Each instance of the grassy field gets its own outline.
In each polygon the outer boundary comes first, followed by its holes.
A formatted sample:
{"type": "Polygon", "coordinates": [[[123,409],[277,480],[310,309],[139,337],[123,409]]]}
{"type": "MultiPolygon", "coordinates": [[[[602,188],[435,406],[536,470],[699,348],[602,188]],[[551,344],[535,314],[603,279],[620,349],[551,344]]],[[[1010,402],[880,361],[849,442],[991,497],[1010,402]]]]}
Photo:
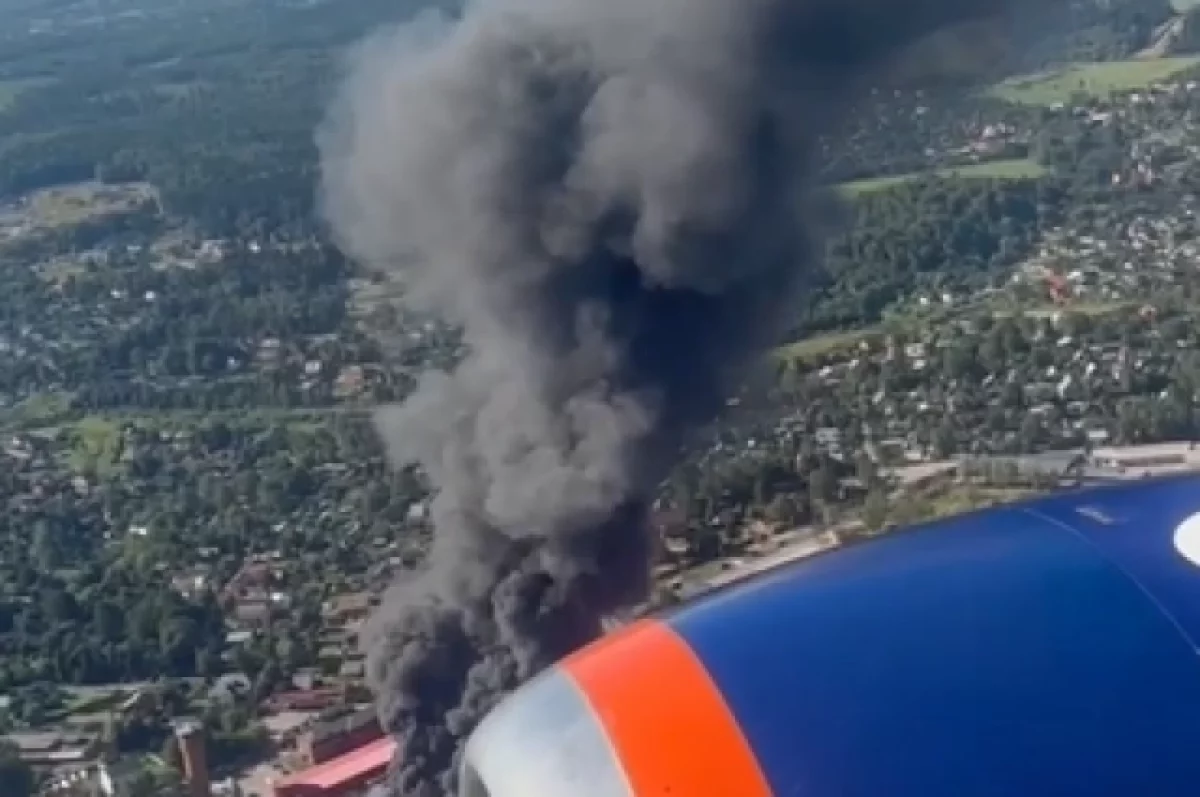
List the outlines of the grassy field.
{"type": "Polygon", "coordinates": [[[13,102],[19,93],[21,89],[15,86],[10,82],[0,82],[0,111],[6,110],[13,102]]]}
{"type": "Polygon", "coordinates": [[[945,179],[1034,179],[1046,174],[1046,169],[1039,164],[1029,159],[1006,159],[959,167],[951,167],[931,172],[921,172],[858,180],[840,184],[837,189],[845,196],[851,198],[886,189],[909,181],[932,176],[945,179]]]}
{"type": "Polygon", "coordinates": [[[155,192],[152,186],[144,183],[130,183],[117,186],[89,182],[44,189],[35,193],[30,198],[29,220],[37,227],[54,227],[77,224],[92,218],[130,212],[154,198],[155,192]]]}
{"type": "Polygon", "coordinates": [[[904,496],[903,500],[895,503],[890,507],[889,520],[893,526],[905,527],[909,525],[953,517],[973,511],[1015,502],[1036,495],[1035,491],[1027,488],[1010,488],[988,487],[966,484],[944,484],[933,488],[904,496]]]}
{"type": "MultiPolygon", "coordinates": [[[[333,416],[366,415],[371,407],[351,406],[320,408],[278,408],[264,407],[245,410],[176,410],[122,409],[86,414],[71,408],[71,395],[64,393],[48,393],[33,397],[7,410],[0,410],[0,436],[18,431],[50,438],[64,431],[74,433],[83,448],[103,452],[113,431],[126,423],[154,432],[174,431],[190,428],[201,423],[220,420],[235,426],[250,428],[263,427],[278,423],[296,431],[308,433],[328,425],[333,416]]],[[[84,456],[82,449],[76,456],[84,456]]]]}
{"type": "Polygon", "coordinates": [[[1052,72],[1009,79],[990,89],[992,95],[1014,103],[1045,106],[1068,102],[1075,93],[1080,92],[1095,96],[1105,96],[1114,92],[1129,91],[1146,87],[1200,63],[1200,56],[1182,56],[1072,65],[1052,72]]]}
{"type": "Polygon", "coordinates": [[[69,467],[78,472],[93,472],[99,475],[104,475],[115,469],[119,462],[122,451],[122,433],[118,424],[110,420],[95,416],[89,416],[73,425],[74,443],[69,458],[69,467]]]}
{"type": "Polygon", "coordinates": [[[91,414],[36,429],[34,433],[43,436],[63,435],[68,444],[62,455],[61,463],[77,474],[92,474],[101,478],[118,476],[124,467],[124,429],[134,427],[141,431],[162,434],[193,431],[197,425],[222,420],[237,428],[254,430],[263,434],[268,428],[278,426],[285,430],[290,446],[297,448],[309,446],[314,435],[328,426],[333,416],[362,412],[362,408],[294,409],[263,408],[249,411],[137,411],[91,414]]]}
{"type": "Polygon", "coordinates": [[[784,345],[776,349],[775,355],[779,361],[802,361],[816,359],[826,355],[847,351],[854,348],[872,336],[881,333],[877,328],[867,328],[843,332],[836,332],[819,335],[784,345]]]}
{"type": "Polygon", "coordinates": [[[60,723],[68,720],[73,717],[84,719],[99,719],[108,713],[116,710],[118,706],[130,696],[133,690],[121,688],[115,688],[105,693],[89,693],[85,695],[71,695],[62,707],[48,713],[47,718],[49,722],[60,723]]]}
{"type": "Polygon", "coordinates": [[[198,81],[191,82],[162,82],[155,85],[154,90],[159,93],[167,97],[174,99],[186,98],[205,85],[198,81]]]}
{"type": "Polygon", "coordinates": [[[936,520],[966,513],[978,509],[983,509],[1009,503],[1033,496],[1034,492],[1023,487],[1013,487],[1007,490],[1000,487],[982,487],[975,485],[951,485],[938,490],[931,491],[930,495],[910,497],[906,510],[917,514],[917,520],[936,520]]]}
{"type": "Polygon", "coordinates": [[[67,393],[51,392],[32,396],[11,408],[0,411],[0,429],[24,429],[44,427],[59,422],[70,413],[71,395],[67,393]]]}
{"type": "MultiPolygon", "coordinates": [[[[905,316],[883,324],[859,329],[821,334],[777,347],[773,354],[778,362],[792,361],[812,362],[829,355],[847,353],[856,348],[862,343],[898,330],[908,334],[921,327],[923,322],[919,318],[905,316]]],[[[1139,305],[1135,302],[1123,301],[1106,302],[1075,302],[1062,307],[1054,305],[1013,307],[985,304],[964,305],[956,308],[954,315],[944,318],[947,322],[954,317],[990,311],[991,316],[997,320],[1011,317],[1018,313],[1031,318],[1050,318],[1060,313],[1067,315],[1073,314],[1096,317],[1128,311],[1139,305]]]]}
{"type": "Polygon", "coordinates": [[[0,80],[0,112],[6,110],[22,92],[44,85],[49,82],[47,79],[30,78],[22,79],[0,80]]]}
{"type": "MultiPolygon", "coordinates": [[[[1108,315],[1129,310],[1135,307],[1138,303],[1130,302],[1114,301],[1110,302],[1079,302],[1071,303],[1061,307],[1057,306],[1032,307],[1022,308],[1021,313],[1027,317],[1036,318],[1050,318],[1058,314],[1096,317],[1108,315]]],[[[1012,311],[997,310],[993,315],[998,319],[1014,315],[1012,311]]]]}

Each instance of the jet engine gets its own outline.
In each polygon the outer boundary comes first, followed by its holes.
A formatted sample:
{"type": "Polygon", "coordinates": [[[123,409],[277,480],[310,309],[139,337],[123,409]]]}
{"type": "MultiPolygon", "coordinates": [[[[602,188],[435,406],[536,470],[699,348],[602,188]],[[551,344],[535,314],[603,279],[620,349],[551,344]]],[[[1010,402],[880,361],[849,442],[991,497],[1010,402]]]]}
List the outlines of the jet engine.
{"type": "Polygon", "coordinates": [[[575,653],[517,691],[485,718],[468,742],[460,779],[461,797],[1107,797],[1196,797],[1200,784],[1200,477],[1183,477],[1063,493],[917,527],[787,565],[655,617],[637,621],[575,653]]]}

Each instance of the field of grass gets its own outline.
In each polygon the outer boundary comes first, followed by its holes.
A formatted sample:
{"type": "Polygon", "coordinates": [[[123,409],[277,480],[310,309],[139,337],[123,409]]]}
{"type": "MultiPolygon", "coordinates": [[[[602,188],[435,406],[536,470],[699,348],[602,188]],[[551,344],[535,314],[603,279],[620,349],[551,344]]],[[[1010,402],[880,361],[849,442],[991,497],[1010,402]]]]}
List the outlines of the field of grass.
{"type": "MultiPolygon", "coordinates": [[[[1132,302],[1111,301],[1113,302],[1076,302],[1061,306],[1049,306],[1022,308],[1020,312],[1030,318],[1050,318],[1060,313],[1064,315],[1074,315],[1094,317],[1103,316],[1129,310],[1138,305],[1132,302]]],[[[1012,311],[997,310],[994,315],[997,319],[1013,315],[1012,311]]]]}
{"type": "Polygon", "coordinates": [[[33,264],[33,269],[37,276],[49,283],[61,285],[70,278],[84,274],[87,267],[76,258],[61,256],[33,264]]]}
{"type": "Polygon", "coordinates": [[[115,469],[119,463],[122,452],[122,433],[118,424],[110,420],[96,416],[89,416],[72,425],[73,445],[69,457],[69,466],[77,472],[90,472],[99,475],[105,475],[115,469]]]}
{"type": "Polygon", "coordinates": [[[966,484],[945,484],[925,491],[905,496],[903,500],[894,503],[889,514],[889,523],[900,527],[952,517],[977,510],[1015,502],[1036,495],[1035,491],[1027,488],[1010,488],[988,487],[966,484]]]}
{"type": "Polygon", "coordinates": [[[119,409],[86,415],[70,407],[71,395],[64,393],[48,393],[31,398],[7,410],[0,411],[0,435],[20,431],[50,438],[62,433],[73,435],[76,450],[72,457],[73,464],[81,464],[90,456],[97,453],[101,455],[112,446],[113,435],[121,426],[132,425],[144,430],[160,433],[186,430],[204,422],[223,421],[234,426],[253,429],[279,424],[296,433],[310,434],[328,425],[333,416],[355,416],[369,414],[370,408],[359,407],[299,408],[257,408],[249,410],[173,410],[119,409]]]}
{"type": "Polygon", "coordinates": [[[175,99],[186,98],[204,85],[197,81],[195,82],[162,82],[155,85],[154,90],[164,96],[175,99]]]}
{"type": "Polygon", "coordinates": [[[975,510],[1018,501],[1035,495],[1035,491],[1024,488],[1006,488],[982,487],[971,485],[957,485],[939,494],[928,497],[928,504],[926,508],[932,518],[951,517],[975,510]]]}
{"type": "Polygon", "coordinates": [[[874,327],[843,332],[836,332],[819,335],[783,345],[776,349],[775,356],[780,361],[810,361],[828,355],[853,349],[873,335],[879,334],[879,330],[874,327]]]}
{"type": "Polygon", "coordinates": [[[48,80],[36,78],[27,79],[14,79],[6,80],[0,79],[0,112],[6,110],[22,92],[47,84],[48,80]]]}
{"type": "Polygon", "coordinates": [[[51,392],[32,396],[10,408],[0,412],[0,429],[25,429],[45,427],[58,422],[70,413],[71,395],[67,393],[51,392]]]}
{"type": "Polygon", "coordinates": [[[200,423],[220,421],[242,428],[265,427],[274,424],[282,424],[288,428],[305,432],[314,431],[327,425],[332,417],[338,415],[347,416],[364,414],[370,410],[359,407],[290,408],[261,407],[247,410],[146,410],[112,411],[105,416],[121,423],[131,423],[142,429],[158,432],[171,432],[190,428],[200,423]]]}
{"type": "Polygon", "coordinates": [[[1046,169],[1035,161],[1023,158],[999,160],[959,167],[951,167],[930,172],[921,172],[858,180],[840,184],[837,189],[845,196],[851,198],[886,189],[910,181],[930,176],[946,179],[1035,179],[1046,174],[1046,169]]]}
{"type": "Polygon", "coordinates": [[[1134,90],[1146,87],[1200,63],[1200,56],[1180,56],[1175,57],[1139,59],[1109,62],[1076,64],[1051,72],[1009,79],[992,88],[989,93],[996,97],[1019,104],[1048,106],[1068,102],[1075,93],[1080,92],[1095,96],[1106,96],[1111,93],[1134,90]]]}
{"type": "MultiPolygon", "coordinates": [[[[774,352],[776,362],[813,362],[830,355],[847,353],[855,349],[862,343],[898,331],[909,333],[932,321],[913,315],[897,315],[878,325],[859,329],[821,334],[777,347],[774,352]]],[[[1122,301],[1098,302],[1076,302],[1061,307],[1054,305],[1013,307],[980,303],[958,306],[952,314],[948,314],[938,323],[949,322],[952,318],[987,311],[996,319],[1008,318],[1018,313],[1031,318],[1050,318],[1060,313],[1096,317],[1127,311],[1137,306],[1135,302],[1122,301]]]]}
{"type": "Polygon", "coordinates": [[[70,695],[63,706],[47,714],[47,721],[57,723],[66,721],[73,717],[82,718],[94,718],[105,714],[114,710],[131,695],[132,690],[118,688],[104,693],[94,693],[90,692],[84,695],[70,695]]]}
{"type": "Polygon", "coordinates": [[[30,199],[29,221],[39,227],[53,227],[77,224],[92,218],[130,212],[154,198],[155,192],[152,186],[142,183],[130,183],[117,186],[89,182],[44,189],[33,194],[30,199]]]}

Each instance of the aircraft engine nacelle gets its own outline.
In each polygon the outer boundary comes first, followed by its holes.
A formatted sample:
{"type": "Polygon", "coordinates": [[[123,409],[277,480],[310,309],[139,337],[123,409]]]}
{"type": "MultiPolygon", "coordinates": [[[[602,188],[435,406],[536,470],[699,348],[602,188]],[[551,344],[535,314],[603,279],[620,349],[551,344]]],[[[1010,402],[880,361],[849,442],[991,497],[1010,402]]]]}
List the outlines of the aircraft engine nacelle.
{"type": "Polygon", "coordinates": [[[931,524],[780,568],[656,618],[637,621],[571,656],[518,691],[486,718],[469,741],[461,775],[462,797],[1197,797],[1200,788],[1200,477],[1069,493],[931,524]]]}

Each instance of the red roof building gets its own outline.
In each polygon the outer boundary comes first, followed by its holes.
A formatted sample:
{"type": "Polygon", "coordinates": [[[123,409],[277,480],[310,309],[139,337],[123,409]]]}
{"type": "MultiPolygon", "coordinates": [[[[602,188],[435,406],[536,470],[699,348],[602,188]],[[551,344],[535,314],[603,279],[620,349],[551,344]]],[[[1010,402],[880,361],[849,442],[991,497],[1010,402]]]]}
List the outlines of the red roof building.
{"type": "Polygon", "coordinates": [[[396,750],[396,741],[388,735],[353,751],[280,779],[274,786],[275,797],[339,797],[352,794],[367,787],[384,775],[396,750]]]}
{"type": "Polygon", "coordinates": [[[301,735],[298,740],[298,749],[308,765],[314,766],[359,749],[384,736],[374,708],[367,708],[359,711],[345,710],[332,717],[327,716],[301,735]]]}

